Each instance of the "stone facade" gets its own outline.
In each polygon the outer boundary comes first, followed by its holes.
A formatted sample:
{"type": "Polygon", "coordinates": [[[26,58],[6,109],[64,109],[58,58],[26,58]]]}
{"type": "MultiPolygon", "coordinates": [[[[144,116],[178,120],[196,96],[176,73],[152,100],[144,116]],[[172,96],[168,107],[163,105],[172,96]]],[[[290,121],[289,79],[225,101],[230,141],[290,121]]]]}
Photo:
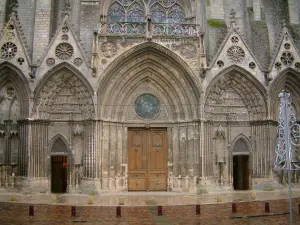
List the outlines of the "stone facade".
{"type": "MultiPolygon", "coordinates": [[[[230,190],[234,188],[236,179],[246,179],[249,184],[245,189],[260,189],[275,188],[285,182],[284,175],[273,171],[274,154],[279,106],[278,94],[283,88],[292,94],[294,112],[300,117],[300,23],[300,6],[298,0],[283,1],[253,0],[197,0],[193,1],[173,0],[42,0],[32,1],[0,0],[0,45],[1,49],[0,62],[0,188],[40,192],[50,192],[53,180],[51,156],[67,156],[66,173],[67,193],[90,193],[108,191],[128,191],[128,183],[128,156],[128,130],[134,128],[146,129],[157,128],[166,128],[168,138],[167,191],[187,191],[200,193],[215,190],[230,190]],[[247,156],[247,173],[237,175],[235,156],[247,156]],[[142,100],[137,107],[137,99],[145,94],[153,100],[142,100]],[[153,109],[155,100],[160,110],[153,109]]],[[[295,173],[294,182],[299,182],[299,175],[295,173]]]]}

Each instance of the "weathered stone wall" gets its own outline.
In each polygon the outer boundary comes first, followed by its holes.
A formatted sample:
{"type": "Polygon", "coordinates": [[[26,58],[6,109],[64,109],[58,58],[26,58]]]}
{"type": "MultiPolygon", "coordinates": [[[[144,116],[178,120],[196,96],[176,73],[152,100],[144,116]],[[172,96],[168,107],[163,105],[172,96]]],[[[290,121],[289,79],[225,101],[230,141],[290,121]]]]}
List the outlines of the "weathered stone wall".
{"type": "Polygon", "coordinates": [[[33,56],[32,60],[34,64],[40,63],[41,57],[45,54],[45,50],[48,45],[50,37],[50,32],[51,10],[51,0],[37,0],[34,15],[35,15],[33,43],[33,56]]]}
{"type": "Polygon", "coordinates": [[[97,27],[98,22],[99,24],[100,18],[100,12],[99,1],[81,1],[80,28],[80,39],[84,42],[82,42],[86,50],[86,54],[89,59],[90,59],[92,54],[93,40],[93,30],[98,28],[97,27]]]}

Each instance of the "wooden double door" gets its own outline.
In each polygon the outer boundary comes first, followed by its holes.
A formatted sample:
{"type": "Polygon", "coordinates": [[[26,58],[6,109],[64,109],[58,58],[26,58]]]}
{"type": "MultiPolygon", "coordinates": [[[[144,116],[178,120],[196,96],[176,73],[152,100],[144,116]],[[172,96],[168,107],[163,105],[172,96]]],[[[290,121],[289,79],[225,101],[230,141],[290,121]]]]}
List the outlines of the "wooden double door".
{"type": "Polygon", "coordinates": [[[128,191],[166,191],[167,189],[168,168],[167,161],[168,161],[167,130],[165,129],[129,129],[128,134],[128,191]]]}

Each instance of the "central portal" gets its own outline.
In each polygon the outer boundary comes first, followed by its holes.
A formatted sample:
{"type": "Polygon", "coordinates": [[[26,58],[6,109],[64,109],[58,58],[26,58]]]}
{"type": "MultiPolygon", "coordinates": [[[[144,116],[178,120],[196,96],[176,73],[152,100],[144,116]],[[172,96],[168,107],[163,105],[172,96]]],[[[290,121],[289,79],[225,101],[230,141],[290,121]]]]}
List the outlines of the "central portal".
{"type": "Polygon", "coordinates": [[[128,191],[167,191],[167,177],[168,171],[167,162],[168,158],[167,133],[167,129],[151,128],[153,129],[129,129],[128,135],[128,191]]]}

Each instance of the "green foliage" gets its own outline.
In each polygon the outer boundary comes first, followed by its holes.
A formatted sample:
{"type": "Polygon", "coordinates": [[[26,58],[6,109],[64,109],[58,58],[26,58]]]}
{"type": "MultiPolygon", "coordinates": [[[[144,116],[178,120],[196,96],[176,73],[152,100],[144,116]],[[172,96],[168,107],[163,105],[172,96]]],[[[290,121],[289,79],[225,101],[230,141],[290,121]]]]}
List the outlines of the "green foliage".
{"type": "Polygon", "coordinates": [[[15,195],[11,195],[9,199],[10,202],[15,202],[16,200],[16,196],[15,195]]]}
{"type": "Polygon", "coordinates": [[[226,24],[224,20],[218,19],[213,19],[209,18],[208,21],[208,25],[211,27],[226,27],[226,24]]]}
{"type": "Polygon", "coordinates": [[[206,0],[206,5],[207,7],[211,5],[211,4],[210,0],[206,0]]]}
{"type": "Polygon", "coordinates": [[[267,25],[265,21],[253,21],[252,23],[252,27],[255,29],[267,29],[267,25]]]}

